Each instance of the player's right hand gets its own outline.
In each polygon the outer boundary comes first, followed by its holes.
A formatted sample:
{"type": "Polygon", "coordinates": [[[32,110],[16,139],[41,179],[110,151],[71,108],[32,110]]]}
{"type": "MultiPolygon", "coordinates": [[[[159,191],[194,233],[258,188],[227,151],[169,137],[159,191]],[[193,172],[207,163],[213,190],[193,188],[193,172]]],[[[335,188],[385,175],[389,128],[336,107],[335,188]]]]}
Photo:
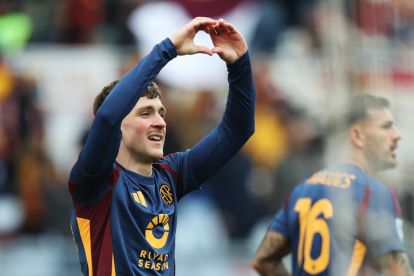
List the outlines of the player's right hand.
{"type": "Polygon", "coordinates": [[[194,37],[199,31],[203,31],[207,32],[211,27],[217,25],[217,21],[213,19],[206,17],[196,17],[172,35],[170,39],[176,48],[177,55],[190,55],[200,53],[211,55],[213,54],[212,50],[205,46],[199,45],[194,45],[194,37]]]}

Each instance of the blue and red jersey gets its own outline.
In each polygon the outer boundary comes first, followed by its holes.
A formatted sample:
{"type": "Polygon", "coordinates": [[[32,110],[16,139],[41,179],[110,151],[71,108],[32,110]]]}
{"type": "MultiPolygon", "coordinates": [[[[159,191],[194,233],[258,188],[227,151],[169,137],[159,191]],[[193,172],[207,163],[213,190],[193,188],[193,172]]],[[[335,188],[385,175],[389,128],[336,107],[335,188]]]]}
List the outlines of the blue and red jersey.
{"type": "Polygon", "coordinates": [[[71,227],[78,250],[83,275],[174,275],[175,267],[174,255],[177,220],[177,201],[189,192],[196,189],[238,151],[254,131],[254,110],[255,94],[252,78],[250,59],[247,53],[234,63],[227,66],[228,70],[229,92],[227,104],[222,120],[219,125],[191,149],[166,156],[153,164],[152,176],[147,177],[128,170],[115,161],[118,152],[122,134],[120,128],[121,121],[135,105],[150,83],[164,66],[177,55],[174,45],[168,38],[159,44],[134,68],[121,79],[99,109],[93,122],[84,147],[70,173],[69,186],[74,206],[71,227]]]}
{"type": "Polygon", "coordinates": [[[285,236],[290,243],[292,256],[292,275],[361,275],[375,273],[376,268],[375,259],[381,255],[394,251],[404,251],[402,239],[402,223],[398,201],[392,191],[377,179],[369,175],[358,166],[351,164],[338,164],[317,172],[297,186],[286,200],[284,207],[278,212],[269,227],[270,230],[278,232],[285,236]]]}

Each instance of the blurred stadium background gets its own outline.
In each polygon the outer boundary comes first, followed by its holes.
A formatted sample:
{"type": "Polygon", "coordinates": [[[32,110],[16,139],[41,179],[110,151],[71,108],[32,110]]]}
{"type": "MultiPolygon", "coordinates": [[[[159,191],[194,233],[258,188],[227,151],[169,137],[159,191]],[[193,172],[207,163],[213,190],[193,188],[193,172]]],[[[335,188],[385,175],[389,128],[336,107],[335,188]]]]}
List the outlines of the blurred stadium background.
{"type": "MultiPolygon", "coordinates": [[[[125,0],[0,0],[0,275],[11,276],[81,275],[75,246],[70,235],[69,222],[71,203],[66,187],[68,173],[77,156],[92,118],[91,108],[93,99],[103,86],[122,75],[156,44],[194,16],[223,17],[241,30],[248,40],[252,57],[257,95],[256,133],[244,148],[202,190],[189,195],[179,205],[176,259],[178,276],[208,276],[257,275],[250,269],[250,261],[272,217],[287,194],[297,182],[336,157],[338,150],[334,134],[341,123],[341,108],[351,92],[382,94],[392,101],[397,123],[404,137],[400,143],[398,168],[381,175],[385,182],[395,188],[401,201],[407,250],[414,265],[414,142],[413,138],[414,123],[414,2],[407,0],[173,0],[160,1],[125,0]]],[[[190,147],[216,124],[222,113],[227,92],[226,68],[218,57],[191,56],[178,58],[166,66],[158,78],[168,110],[168,134],[165,153],[179,151],[190,147]]],[[[201,34],[196,36],[196,43],[210,44],[206,35],[201,34]]]]}

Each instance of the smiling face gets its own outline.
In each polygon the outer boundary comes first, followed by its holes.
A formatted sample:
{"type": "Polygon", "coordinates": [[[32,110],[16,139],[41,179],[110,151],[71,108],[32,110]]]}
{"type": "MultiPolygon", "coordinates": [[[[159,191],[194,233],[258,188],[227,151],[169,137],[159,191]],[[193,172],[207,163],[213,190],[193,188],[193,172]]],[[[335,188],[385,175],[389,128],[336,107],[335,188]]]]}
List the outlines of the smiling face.
{"type": "Polygon", "coordinates": [[[383,170],[393,168],[397,165],[396,152],[398,142],[401,138],[400,134],[394,124],[394,119],[392,114],[388,108],[372,108],[368,110],[368,117],[357,124],[361,135],[361,149],[369,165],[375,170],[383,170]]]}
{"type": "Polygon", "coordinates": [[[122,138],[120,147],[123,152],[128,152],[129,157],[140,163],[149,164],[163,157],[163,149],[166,133],[166,124],[164,118],[166,111],[159,97],[151,99],[145,97],[141,97],[133,109],[123,120],[121,124],[122,138]]]}

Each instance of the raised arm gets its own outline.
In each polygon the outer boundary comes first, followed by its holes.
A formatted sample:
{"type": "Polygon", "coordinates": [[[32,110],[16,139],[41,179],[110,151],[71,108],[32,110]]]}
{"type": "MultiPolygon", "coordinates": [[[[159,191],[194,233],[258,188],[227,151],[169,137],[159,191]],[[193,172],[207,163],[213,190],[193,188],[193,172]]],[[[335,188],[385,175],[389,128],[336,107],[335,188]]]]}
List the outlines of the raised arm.
{"type": "Polygon", "coordinates": [[[250,60],[246,42],[242,35],[230,24],[221,19],[216,24],[207,26],[204,30],[210,34],[214,47],[211,52],[218,54],[226,63],[228,71],[229,92],[225,111],[222,119],[219,125],[191,149],[188,155],[186,167],[190,173],[190,186],[185,187],[184,194],[199,185],[214,173],[239,150],[254,132],[254,119],[255,91],[253,83],[250,60]]]}
{"type": "Polygon", "coordinates": [[[289,244],[287,240],[284,236],[277,232],[270,230],[268,230],[262,242],[258,248],[252,263],[253,268],[262,276],[284,276],[290,275],[284,266],[282,262],[282,258],[290,252],[289,244]]]}

